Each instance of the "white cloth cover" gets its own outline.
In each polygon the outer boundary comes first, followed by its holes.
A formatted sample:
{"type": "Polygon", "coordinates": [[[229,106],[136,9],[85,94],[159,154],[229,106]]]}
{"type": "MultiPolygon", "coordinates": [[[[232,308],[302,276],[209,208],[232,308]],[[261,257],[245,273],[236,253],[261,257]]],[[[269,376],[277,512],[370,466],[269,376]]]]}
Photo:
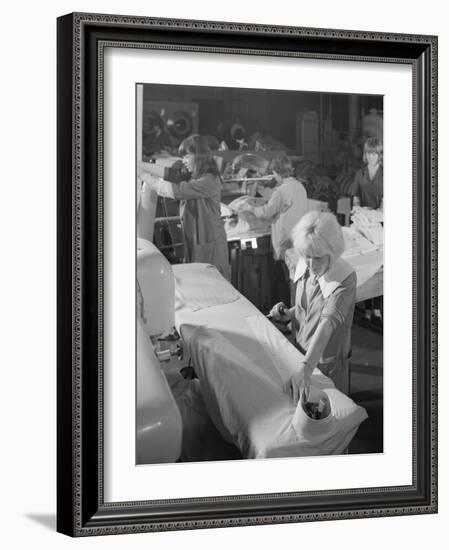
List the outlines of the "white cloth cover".
{"type": "Polygon", "coordinates": [[[381,249],[350,257],[342,256],[354,269],[357,275],[357,288],[359,288],[366,283],[378,272],[382,269],[384,263],[383,252],[383,248],[379,248],[381,249]]]}
{"type": "Polygon", "coordinates": [[[215,267],[209,264],[195,263],[188,263],[174,266],[175,282],[175,298],[189,304],[190,309],[194,310],[198,310],[223,304],[230,303],[239,299],[240,294],[229,282],[224,279],[215,267]]]}
{"type": "Polygon", "coordinates": [[[313,387],[326,392],[331,404],[332,415],[322,421],[305,418],[300,404],[298,408],[283,390],[284,384],[303,356],[251,303],[242,296],[235,302],[195,311],[191,308],[189,303],[179,299],[179,292],[175,314],[177,328],[183,338],[200,381],[201,389],[207,409],[212,420],[224,438],[235,444],[245,458],[258,458],[327,455],[341,453],[347,446],[360,424],[367,416],[365,409],[356,405],[352,400],[336,389],[331,381],[316,368],[312,378],[313,387]]]}
{"type": "Polygon", "coordinates": [[[375,245],[383,245],[383,228],[382,224],[383,220],[383,210],[376,210],[364,207],[356,207],[353,211],[351,218],[352,223],[351,227],[358,231],[367,239],[375,245]]]}
{"type": "Polygon", "coordinates": [[[367,239],[358,231],[353,227],[342,227],[342,229],[344,240],[344,250],[343,257],[346,258],[357,255],[362,254],[373,251],[378,249],[378,246],[374,245],[372,242],[367,239]]]}

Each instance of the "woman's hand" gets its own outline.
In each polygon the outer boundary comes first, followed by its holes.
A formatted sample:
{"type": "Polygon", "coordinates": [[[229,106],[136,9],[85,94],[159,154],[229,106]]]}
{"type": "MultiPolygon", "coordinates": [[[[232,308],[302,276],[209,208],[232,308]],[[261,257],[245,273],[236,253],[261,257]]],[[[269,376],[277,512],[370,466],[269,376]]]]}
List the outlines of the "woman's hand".
{"type": "Polygon", "coordinates": [[[291,315],[289,310],[283,302],[279,302],[273,306],[268,315],[269,318],[275,321],[279,321],[284,323],[288,323],[291,319],[291,315]]]}
{"type": "Polygon", "coordinates": [[[157,189],[159,180],[160,179],[148,172],[142,172],[139,176],[140,180],[146,184],[149,189],[157,191],[157,189]]]}
{"type": "Polygon", "coordinates": [[[141,161],[137,163],[137,175],[140,179],[145,174],[151,175],[150,174],[150,172],[148,170],[148,163],[146,163],[142,161],[141,161]]]}
{"type": "Polygon", "coordinates": [[[261,199],[259,198],[253,197],[249,197],[247,201],[247,203],[252,209],[257,207],[261,205],[261,199]]]}
{"type": "Polygon", "coordinates": [[[150,173],[148,168],[150,164],[150,163],[142,161],[139,161],[138,164],[138,173],[150,173]]]}
{"type": "Polygon", "coordinates": [[[149,164],[142,161],[137,164],[137,177],[142,181],[148,184],[151,188],[155,188],[158,182],[161,178],[151,173],[148,169],[149,164]]]}
{"type": "Polygon", "coordinates": [[[284,392],[288,394],[292,400],[296,403],[298,402],[300,398],[302,393],[304,392],[306,401],[308,399],[310,391],[311,381],[312,369],[309,364],[305,360],[300,364],[298,372],[293,375],[287,383],[284,388],[284,392]]]}

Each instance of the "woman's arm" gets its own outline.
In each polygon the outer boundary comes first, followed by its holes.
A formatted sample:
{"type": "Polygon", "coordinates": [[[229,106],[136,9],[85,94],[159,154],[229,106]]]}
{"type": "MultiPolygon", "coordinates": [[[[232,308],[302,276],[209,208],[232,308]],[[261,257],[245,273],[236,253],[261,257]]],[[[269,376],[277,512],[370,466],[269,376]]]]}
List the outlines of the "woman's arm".
{"type": "Polygon", "coordinates": [[[157,177],[147,172],[140,173],[140,179],[160,196],[174,199],[175,197],[174,191],[172,183],[157,177]]]}
{"type": "Polygon", "coordinates": [[[178,184],[173,184],[174,198],[180,200],[192,200],[210,197],[212,197],[217,184],[212,176],[205,175],[198,178],[187,181],[183,181],[178,184]]]}
{"type": "Polygon", "coordinates": [[[282,206],[282,198],[281,194],[278,189],[275,189],[268,202],[264,205],[259,207],[255,207],[251,208],[251,210],[257,218],[262,218],[271,219],[277,216],[281,212],[282,206]]]}
{"type": "Polygon", "coordinates": [[[334,326],[329,319],[325,318],[326,319],[321,319],[309,345],[305,358],[311,369],[312,372],[317,365],[334,331],[334,326]]]}
{"type": "Polygon", "coordinates": [[[197,179],[193,179],[189,181],[183,181],[179,183],[174,183],[170,182],[146,172],[142,172],[139,177],[145,183],[160,196],[171,198],[177,200],[193,200],[211,196],[213,192],[213,183],[208,177],[202,177],[197,179]]]}
{"type": "Polygon", "coordinates": [[[358,170],[355,175],[353,181],[348,190],[349,195],[352,197],[360,197],[360,181],[362,177],[362,174],[360,170],[358,170]]]}
{"type": "Polygon", "coordinates": [[[309,346],[303,362],[300,363],[297,373],[292,376],[284,389],[295,402],[299,401],[301,393],[304,392],[307,400],[309,395],[311,382],[311,376],[321,357],[334,331],[334,325],[327,319],[322,319],[319,324],[309,346]]]}
{"type": "Polygon", "coordinates": [[[344,322],[347,317],[353,310],[355,302],[357,278],[355,272],[352,272],[328,298],[321,314],[321,319],[309,345],[303,362],[299,365],[298,372],[294,374],[287,385],[286,390],[292,397],[295,401],[298,400],[301,392],[305,391],[307,398],[310,387],[312,373],[319,362],[334,331],[344,322]]]}

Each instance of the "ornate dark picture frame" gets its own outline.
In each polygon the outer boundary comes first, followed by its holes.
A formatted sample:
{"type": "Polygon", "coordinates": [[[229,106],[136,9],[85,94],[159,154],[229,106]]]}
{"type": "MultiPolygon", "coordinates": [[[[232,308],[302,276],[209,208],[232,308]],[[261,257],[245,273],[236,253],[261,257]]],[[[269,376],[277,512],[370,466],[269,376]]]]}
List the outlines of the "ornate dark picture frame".
{"type": "Polygon", "coordinates": [[[58,18],[58,328],[58,463],[57,530],[72,536],[80,536],[185,529],[430,513],[437,512],[437,37],[430,36],[271,26],[77,13],[58,18]],[[103,49],[105,44],[124,47],[248,54],[258,56],[282,56],[409,64],[413,72],[413,396],[413,483],[409,486],[379,487],[345,490],[198,498],[149,501],[105,503],[103,495],[103,224],[103,160],[102,137],[103,49]]]}

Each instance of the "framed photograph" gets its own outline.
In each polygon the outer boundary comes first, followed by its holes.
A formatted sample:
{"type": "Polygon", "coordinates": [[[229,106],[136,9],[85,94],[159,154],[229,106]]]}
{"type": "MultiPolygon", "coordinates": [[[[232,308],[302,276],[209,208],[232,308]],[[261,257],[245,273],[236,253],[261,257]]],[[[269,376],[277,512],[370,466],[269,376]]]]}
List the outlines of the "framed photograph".
{"type": "Polygon", "coordinates": [[[437,37],[79,13],[58,18],[58,532],[80,536],[416,514],[437,513],[437,37]]]}

